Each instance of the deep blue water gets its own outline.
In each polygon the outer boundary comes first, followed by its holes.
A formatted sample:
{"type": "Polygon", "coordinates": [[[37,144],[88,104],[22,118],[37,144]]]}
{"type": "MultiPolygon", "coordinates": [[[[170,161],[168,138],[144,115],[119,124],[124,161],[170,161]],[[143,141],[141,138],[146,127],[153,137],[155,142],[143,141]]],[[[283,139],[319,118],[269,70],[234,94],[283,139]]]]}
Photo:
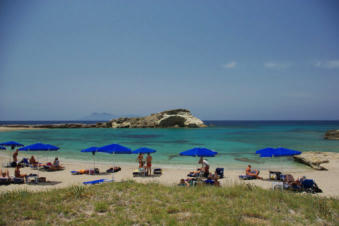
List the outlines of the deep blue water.
{"type": "MultiPolygon", "coordinates": [[[[38,142],[43,142],[52,144],[61,147],[59,152],[46,155],[57,155],[61,158],[91,160],[91,155],[79,151],[90,146],[101,146],[113,143],[118,143],[133,149],[141,147],[149,147],[157,150],[153,157],[155,163],[171,165],[184,164],[193,164],[197,162],[197,159],[190,157],[181,157],[177,156],[179,152],[195,147],[206,147],[219,152],[218,157],[208,159],[213,164],[229,168],[240,168],[245,166],[249,162],[263,166],[279,165],[284,167],[295,166],[295,163],[289,158],[260,158],[254,154],[255,151],[266,147],[283,147],[303,151],[322,151],[339,152],[339,141],[331,141],[323,139],[324,134],[328,129],[339,129],[339,121],[206,121],[206,124],[211,125],[207,128],[193,129],[122,129],[103,128],[83,129],[57,129],[29,130],[6,132],[0,132],[0,142],[14,140],[22,143],[26,145],[38,142]]],[[[135,162],[136,155],[116,155],[114,157],[116,161],[135,162]]],[[[100,153],[95,156],[100,161],[110,161],[113,157],[105,153],[100,153]]],[[[52,121],[46,122],[42,121],[34,123],[38,124],[47,123],[64,123],[64,121],[52,121]]],[[[19,122],[22,124],[33,124],[33,122],[19,122]]],[[[13,124],[20,124],[17,122],[6,122],[13,124]]]]}

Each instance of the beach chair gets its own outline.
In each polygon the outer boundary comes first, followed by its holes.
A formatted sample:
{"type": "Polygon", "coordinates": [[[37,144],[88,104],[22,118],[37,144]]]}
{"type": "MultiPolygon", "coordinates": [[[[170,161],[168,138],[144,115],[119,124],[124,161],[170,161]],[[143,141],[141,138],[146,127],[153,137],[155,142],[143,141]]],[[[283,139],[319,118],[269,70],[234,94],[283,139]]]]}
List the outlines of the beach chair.
{"type": "Polygon", "coordinates": [[[91,185],[105,183],[110,182],[114,182],[114,180],[104,179],[98,179],[100,180],[95,180],[91,181],[83,182],[84,185],[91,185]]]}
{"type": "Polygon", "coordinates": [[[24,158],[17,164],[21,167],[28,167],[29,166],[29,162],[27,158],[24,158]]]}
{"type": "Polygon", "coordinates": [[[216,168],[216,172],[220,179],[223,178],[224,178],[224,168],[216,168]]]}

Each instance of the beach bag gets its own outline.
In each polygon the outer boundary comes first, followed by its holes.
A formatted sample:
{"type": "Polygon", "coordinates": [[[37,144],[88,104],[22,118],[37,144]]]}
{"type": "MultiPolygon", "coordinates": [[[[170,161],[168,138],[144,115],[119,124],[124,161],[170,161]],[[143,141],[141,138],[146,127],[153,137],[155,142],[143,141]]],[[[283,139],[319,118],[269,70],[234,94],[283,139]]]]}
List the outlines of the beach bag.
{"type": "Polygon", "coordinates": [[[161,175],[162,173],[162,169],[160,168],[156,168],[153,170],[153,174],[157,175],[161,175]]]}
{"type": "Polygon", "coordinates": [[[272,180],[281,180],[281,177],[282,173],[278,171],[269,171],[269,179],[272,180]]]}
{"type": "Polygon", "coordinates": [[[321,193],[322,191],[312,179],[305,179],[300,183],[302,184],[302,188],[305,192],[312,193],[321,193]]]}

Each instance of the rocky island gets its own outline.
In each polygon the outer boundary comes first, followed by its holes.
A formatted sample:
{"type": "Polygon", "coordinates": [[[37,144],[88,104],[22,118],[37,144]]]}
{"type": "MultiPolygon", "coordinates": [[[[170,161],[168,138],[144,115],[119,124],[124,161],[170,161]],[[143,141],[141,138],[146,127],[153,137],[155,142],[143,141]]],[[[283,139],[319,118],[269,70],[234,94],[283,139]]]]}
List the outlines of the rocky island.
{"type": "Polygon", "coordinates": [[[189,110],[183,109],[176,109],[172,110],[164,111],[163,112],[152,114],[148,116],[144,117],[126,118],[122,118],[114,119],[107,123],[107,127],[118,128],[195,128],[206,127],[202,120],[198,119],[199,118],[193,116],[189,110]]]}
{"type": "Polygon", "coordinates": [[[60,128],[195,128],[208,127],[198,118],[193,116],[189,110],[183,109],[173,109],[175,110],[170,110],[152,114],[148,116],[142,117],[133,117],[129,118],[125,117],[111,120],[107,122],[100,122],[91,124],[77,123],[48,124],[28,125],[17,124],[15,125],[3,125],[0,127],[15,128],[47,128],[51,129],[60,128]]]}
{"type": "Polygon", "coordinates": [[[339,130],[328,130],[325,134],[324,139],[331,140],[339,140],[339,130]]]}

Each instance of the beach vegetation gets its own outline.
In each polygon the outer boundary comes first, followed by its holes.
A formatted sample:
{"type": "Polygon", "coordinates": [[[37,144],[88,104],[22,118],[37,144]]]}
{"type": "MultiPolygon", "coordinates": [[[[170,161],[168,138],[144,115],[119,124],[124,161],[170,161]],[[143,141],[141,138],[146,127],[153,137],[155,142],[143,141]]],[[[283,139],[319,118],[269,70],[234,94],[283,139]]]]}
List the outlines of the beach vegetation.
{"type": "Polygon", "coordinates": [[[89,186],[74,186],[67,188],[39,192],[17,191],[7,192],[0,195],[0,220],[1,225],[49,224],[54,225],[66,224],[75,225],[91,225],[95,224],[106,225],[127,225],[134,224],[151,225],[155,224],[168,225],[266,225],[337,225],[339,217],[339,200],[334,198],[319,197],[318,195],[294,193],[283,191],[266,190],[258,187],[239,184],[223,187],[200,186],[192,187],[167,186],[156,183],[139,183],[131,181],[120,182],[89,186]]]}

